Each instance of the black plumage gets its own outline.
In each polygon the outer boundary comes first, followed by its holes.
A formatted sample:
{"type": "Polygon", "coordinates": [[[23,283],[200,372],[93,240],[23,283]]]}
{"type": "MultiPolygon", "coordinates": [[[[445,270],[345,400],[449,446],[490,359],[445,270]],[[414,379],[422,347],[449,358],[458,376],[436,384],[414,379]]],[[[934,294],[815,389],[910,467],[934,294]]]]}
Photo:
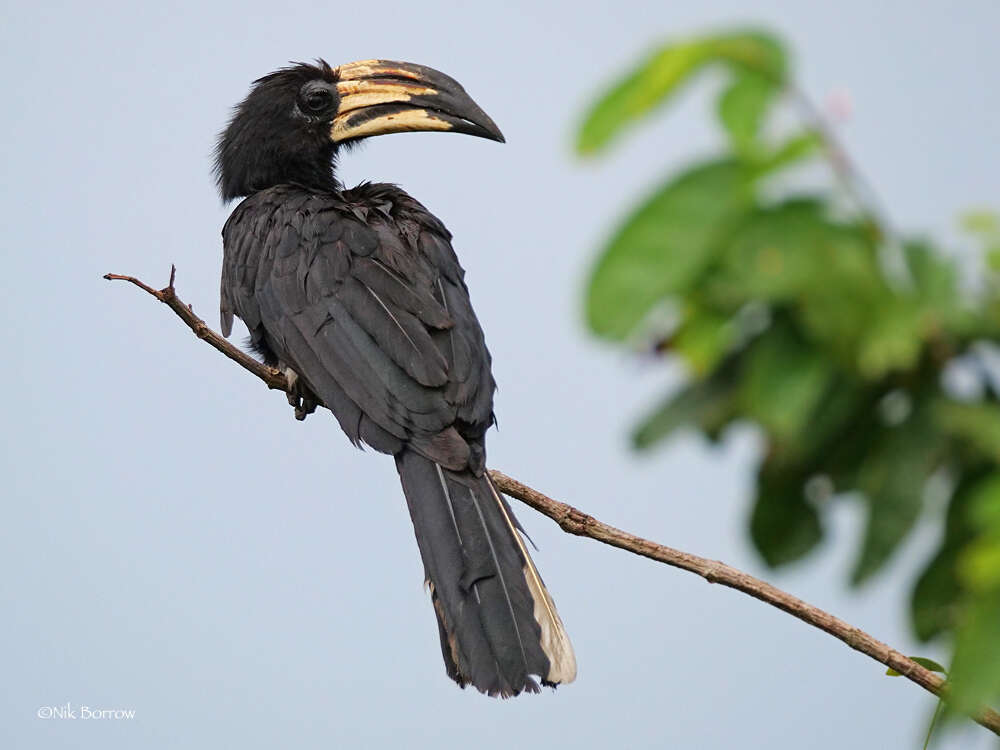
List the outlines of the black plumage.
{"type": "Polygon", "coordinates": [[[529,556],[511,511],[485,472],[485,433],[494,421],[492,363],[447,229],[420,204],[395,185],[365,184],[345,191],[335,178],[332,165],[339,148],[362,137],[401,130],[451,130],[502,140],[499,130],[452,79],[421,65],[365,60],[335,69],[324,64],[291,66],[258,80],[222,135],[217,152],[217,174],[223,198],[245,197],[225,223],[221,295],[222,331],[229,336],[234,314],[247,323],[253,348],[270,364],[288,369],[297,378],[297,415],[302,418],[313,402],[331,409],[350,440],[394,456],[412,518],[438,623],[447,673],[462,686],[469,684],[488,694],[506,696],[539,689],[533,675],[546,684],[568,682],[576,675],[572,651],[555,608],[529,556]]]}

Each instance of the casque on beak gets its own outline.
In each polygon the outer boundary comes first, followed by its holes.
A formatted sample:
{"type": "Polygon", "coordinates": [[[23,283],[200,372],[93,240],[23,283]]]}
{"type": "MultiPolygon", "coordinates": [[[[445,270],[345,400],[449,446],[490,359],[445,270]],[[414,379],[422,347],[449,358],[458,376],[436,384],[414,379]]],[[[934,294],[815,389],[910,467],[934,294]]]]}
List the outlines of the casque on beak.
{"type": "Polygon", "coordinates": [[[331,127],[330,137],[335,142],[397,132],[424,131],[458,132],[504,142],[504,137],[490,117],[480,108],[454,79],[432,68],[411,63],[382,60],[367,60],[340,65],[336,87],[339,97],[339,106],[331,127]]]}

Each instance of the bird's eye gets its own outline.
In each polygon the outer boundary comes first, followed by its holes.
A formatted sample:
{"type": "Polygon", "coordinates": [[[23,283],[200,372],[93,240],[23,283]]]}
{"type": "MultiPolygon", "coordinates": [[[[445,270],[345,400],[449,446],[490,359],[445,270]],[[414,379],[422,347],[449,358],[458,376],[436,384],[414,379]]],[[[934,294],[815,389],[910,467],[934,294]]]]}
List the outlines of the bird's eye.
{"type": "Polygon", "coordinates": [[[329,90],[325,88],[316,88],[303,93],[301,100],[303,109],[310,114],[317,114],[326,111],[330,106],[332,102],[332,96],[329,90]]]}

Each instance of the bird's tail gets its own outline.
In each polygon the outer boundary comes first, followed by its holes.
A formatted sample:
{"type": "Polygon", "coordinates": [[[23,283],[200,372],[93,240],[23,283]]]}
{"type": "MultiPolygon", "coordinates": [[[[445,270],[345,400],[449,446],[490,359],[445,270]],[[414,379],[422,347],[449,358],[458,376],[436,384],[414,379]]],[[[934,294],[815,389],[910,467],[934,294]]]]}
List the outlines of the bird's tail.
{"type": "Polygon", "coordinates": [[[443,655],[448,675],[464,688],[469,683],[482,692],[505,697],[540,690],[533,675],[549,686],[573,681],[577,670],[572,647],[552,600],[528,552],[510,508],[485,473],[478,477],[469,472],[453,472],[408,449],[395,457],[425,568],[425,576],[438,622],[443,655]]]}

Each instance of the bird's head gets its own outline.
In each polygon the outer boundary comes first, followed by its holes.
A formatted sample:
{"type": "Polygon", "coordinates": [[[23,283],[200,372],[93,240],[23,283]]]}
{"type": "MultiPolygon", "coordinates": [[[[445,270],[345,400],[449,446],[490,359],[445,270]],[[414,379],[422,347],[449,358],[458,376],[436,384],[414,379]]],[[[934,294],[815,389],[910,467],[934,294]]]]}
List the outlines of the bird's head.
{"type": "Polygon", "coordinates": [[[332,160],[339,147],[374,135],[412,131],[438,131],[464,133],[503,142],[504,138],[493,122],[454,79],[429,67],[408,63],[379,60],[360,61],[333,68],[321,60],[315,65],[297,63],[258,79],[245,99],[236,107],[230,123],[221,134],[217,145],[215,167],[220,192],[226,201],[278,184],[292,182],[318,187],[333,187],[332,160]]]}

